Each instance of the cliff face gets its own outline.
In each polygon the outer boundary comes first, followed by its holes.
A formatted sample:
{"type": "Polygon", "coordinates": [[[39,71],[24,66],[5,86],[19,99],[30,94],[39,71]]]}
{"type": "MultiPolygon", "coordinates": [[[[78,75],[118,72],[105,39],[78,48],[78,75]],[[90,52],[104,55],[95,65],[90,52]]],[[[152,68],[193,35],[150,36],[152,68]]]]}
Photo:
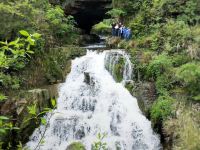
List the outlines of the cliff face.
{"type": "Polygon", "coordinates": [[[55,5],[59,4],[60,5],[64,8],[66,14],[74,16],[77,23],[79,27],[83,29],[87,32],[89,32],[90,31],[92,26],[102,20],[105,16],[105,14],[111,7],[112,0],[50,0],[51,3],[55,5]]]}

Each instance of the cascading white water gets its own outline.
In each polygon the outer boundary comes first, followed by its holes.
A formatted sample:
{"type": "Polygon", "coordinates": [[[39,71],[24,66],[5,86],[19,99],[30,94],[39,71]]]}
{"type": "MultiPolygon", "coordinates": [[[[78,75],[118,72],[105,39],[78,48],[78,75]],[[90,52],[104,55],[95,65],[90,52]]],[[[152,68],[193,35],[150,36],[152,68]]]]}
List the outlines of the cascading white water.
{"type": "Polygon", "coordinates": [[[117,64],[119,64],[121,59],[122,59],[123,66],[122,75],[122,82],[124,85],[126,81],[128,81],[132,80],[133,74],[133,67],[128,54],[125,51],[121,50],[110,50],[109,53],[106,53],[105,60],[105,65],[106,69],[110,72],[113,77],[115,76],[115,74],[114,69],[117,64]]]}
{"type": "MultiPolygon", "coordinates": [[[[110,150],[157,150],[161,149],[160,144],[159,137],[155,134],[153,132],[150,121],[145,118],[138,107],[137,100],[133,97],[130,94],[121,83],[116,83],[108,71],[104,68],[104,61],[107,55],[111,51],[105,51],[100,53],[89,51],[85,56],[73,60],[71,73],[67,77],[66,82],[60,87],[57,105],[57,109],[53,112],[42,143],[39,148],[42,150],[65,150],[69,144],[76,141],[80,141],[85,145],[87,150],[91,150],[91,146],[97,139],[96,137],[98,133],[107,133],[107,137],[103,141],[107,143],[110,150]],[[89,74],[89,83],[85,81],[85,73],[89,74]]],[[[40,140],[41,134],[45,131],[45,126],[41,125],[38,129],[36,129],[26,146],[33,150],[40,140]]],[[[121,54],[121,51],[115,52],[121,54]]],[[[47,117],[50,117],[50,113],[47,117]]]]}

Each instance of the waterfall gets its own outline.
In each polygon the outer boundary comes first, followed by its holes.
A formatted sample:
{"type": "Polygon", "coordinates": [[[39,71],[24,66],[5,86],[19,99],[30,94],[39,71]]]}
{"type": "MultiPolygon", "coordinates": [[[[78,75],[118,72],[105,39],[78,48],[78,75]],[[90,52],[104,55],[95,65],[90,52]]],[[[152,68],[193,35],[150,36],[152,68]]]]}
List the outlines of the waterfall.
{"type": "Polygon", "coordinates": [[[133,66],[130,60],[130,57],[125,51],[121,50],[112,50],[107,53],[106,52],[105,61],[105,66],[106,68],[111,74],[114,78],[116,77],[116,73],[114,71],[115,66],[119,64],[119,65],[123,65],[122,66],[121,74],[117,74],[122,76],[122,83],[124,83],[128,81],[131,81],[133,77],[133,66]],[[119,61],[121,60],[122,62],[119,61]],[[120,64],[121,63],[123,64],[120,64]]]}
{"type": "Polygon", "coordinates": [[[151,123],[141,112],[138,106],[137,101],[124,87],[122,83],[116,83],[111,74],[113,65],[117,63],[122,58],[124,59],[123,80],[130,80],[132,77],[132,67],[129,58],[124,52],[115,50],[116,51],[106,51],[100,52],[92,51],[88,51],[86,55],[72,61],[72,67],[71,72],[67,77],[66,81],[61,86],[59,90],[59,97],[57,103],[57,108],[53,111],[53,115],[47,114],[46,118],[51,118],[47,127],[47,129],[43,124],[35,130],[29,141],[26,145],[29,149],[34,149],[38,143],[43,132],[46,128],[46,132],[43,141],[38,149],[45,150],[66,150],[67,146],[73,142],[78,141],[82,142],[85,146],[87,150],[91,150],[91,146],[97,139],[97,133],[106,133],[107,135],[103,141],[107,143],[109,150],[161,150],[159,138],[153,131],[151,127],[151,123]],[[106,69],[106,67],[109,71],[109,73],[106,69]]]}

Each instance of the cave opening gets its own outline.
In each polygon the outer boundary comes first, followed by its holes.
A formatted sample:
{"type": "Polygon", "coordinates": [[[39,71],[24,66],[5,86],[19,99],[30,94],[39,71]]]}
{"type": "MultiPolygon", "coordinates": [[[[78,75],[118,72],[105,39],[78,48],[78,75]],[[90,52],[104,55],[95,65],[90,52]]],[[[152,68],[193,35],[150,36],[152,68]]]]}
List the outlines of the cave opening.
{"type": "Polygon", "coordinates": [[[107,17],[106,12],[111,9],[111,6],[112,0],[79,0],[75,1],[74,5],[67,8],[68,12],[65,13],[74,16],[76,23],[77,21],[77,26],[83,30],[86,34],[90,34],[90,32],[92,28],[92,26],[98,23],[103,20],[103,19],[107,17]]]}

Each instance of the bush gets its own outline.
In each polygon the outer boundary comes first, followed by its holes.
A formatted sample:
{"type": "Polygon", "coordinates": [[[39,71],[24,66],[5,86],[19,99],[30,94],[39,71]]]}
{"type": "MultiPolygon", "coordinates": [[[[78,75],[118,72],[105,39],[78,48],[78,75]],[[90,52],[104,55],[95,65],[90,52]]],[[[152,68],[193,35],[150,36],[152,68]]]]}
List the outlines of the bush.
{"type": "Polygon", "coordinates": [[[162,54],[157,56],[151,61],[150,62],[147,68],[147,73],[149,77],[153,77],[155,79],[159,76],[165,72],[170,70],[172,67],[172,62],[170,57],[165,54],[162,54]]]}
{"type": "Polygon", "coordinates": [[[101,22],[93,26],[92,31],[93,33],[102,34],[110,34],[111,32],[111,28],[110,24],[109,24],[105,22],[101,22]]]}
{"type": "Polygon", "coordinates": [[[118,8],[118,9],[115,8],[107,12],[107,15],[110,15],[113,19],[117,19],[126,15],[126,14],[123,10],[118,8]]]}
{"type": "Polygon", "coordinates": [[[181,66],[182,67],[177,68],[176,75],[176,77],[182,82],[183,80],[183,84],[191,94],[199,94],[200,87],[199,82],[200,84],[200,63],[191,62],[181,66]]]}
{"type": "Polygon", "coordinates": [[[182,51],[187,48],[183,46],[191,39],[191,31],[188,25],[182,21],[177,21],[169,20],[165,26],[163,27],[161,32],[163,37],[164,37],[165,41],[166,44],[165,45],[166,50],[170,53],[173,53],[182,51]],[[166,45],[167,43],[169,45],[166,45]]]}
{"type": "Polygon", "coordinates": [[[152,118],[153,123],[157,123],[157,122],[165,120],[170,116],[173,114],[173,104],[175,100],[169,96],[160,96],[154,103],[152,106],[150,114],[151,116],[151,120],[152,118]]]}
{"type": "Polygon", "coordinates": [[[68,16],[66,19],[64,12],[61,8],[60,6],[55,6],[57,7],[51,7],[47,10],[46,17],[50,25],[50,27],[52,35],[53,35],[58,38],[61,39],[66,35],[71,33],[73,29],[75,22],[72,16],[68,16]]]}
{"type": "Polygon", "coordinates": [[[159,76],[156,80],[156,90],[159,95],[168,95],[170,89],[172,89],[172,85],[173,79],[172,80],[170,74],[166,73],[164,74],[159,76]]]}
{"type": "Polygon", "coordinates": [[[173,56],[172,55],[173,66],[175,67],[179,67],[185,64],[191,60],[187,55],[183,54],[178,54],[173,56]]]}
{"type": "Polygon", "coordinates": [[[78,32],[71,32],[75,30],[74,26],[75,22],[72,16],[70,16],[66,17],[63,10],[62,10],[60,6],[52,6],[49,2],[48,0],[38,1],[40,0],[33,0],[29,1],[19,0],[14,1],[12,0],[8,0],[1,3],[0,4],[0,14],[1,14],[0,18],[1,20],[0,25],[1,29],[0,34],[0,40],[4,39],[13,40],[17,35],[20,30],[24,29],[30,32],[38,32],[42,34],[43,34],[47,44],[53,45],[57,44],[58,46],[60,43],[69,41],[69,42],[70,37],[76,33],[78,32]],[[69,39],[64,41],[65,36],[69,38],[69,39]]]}

